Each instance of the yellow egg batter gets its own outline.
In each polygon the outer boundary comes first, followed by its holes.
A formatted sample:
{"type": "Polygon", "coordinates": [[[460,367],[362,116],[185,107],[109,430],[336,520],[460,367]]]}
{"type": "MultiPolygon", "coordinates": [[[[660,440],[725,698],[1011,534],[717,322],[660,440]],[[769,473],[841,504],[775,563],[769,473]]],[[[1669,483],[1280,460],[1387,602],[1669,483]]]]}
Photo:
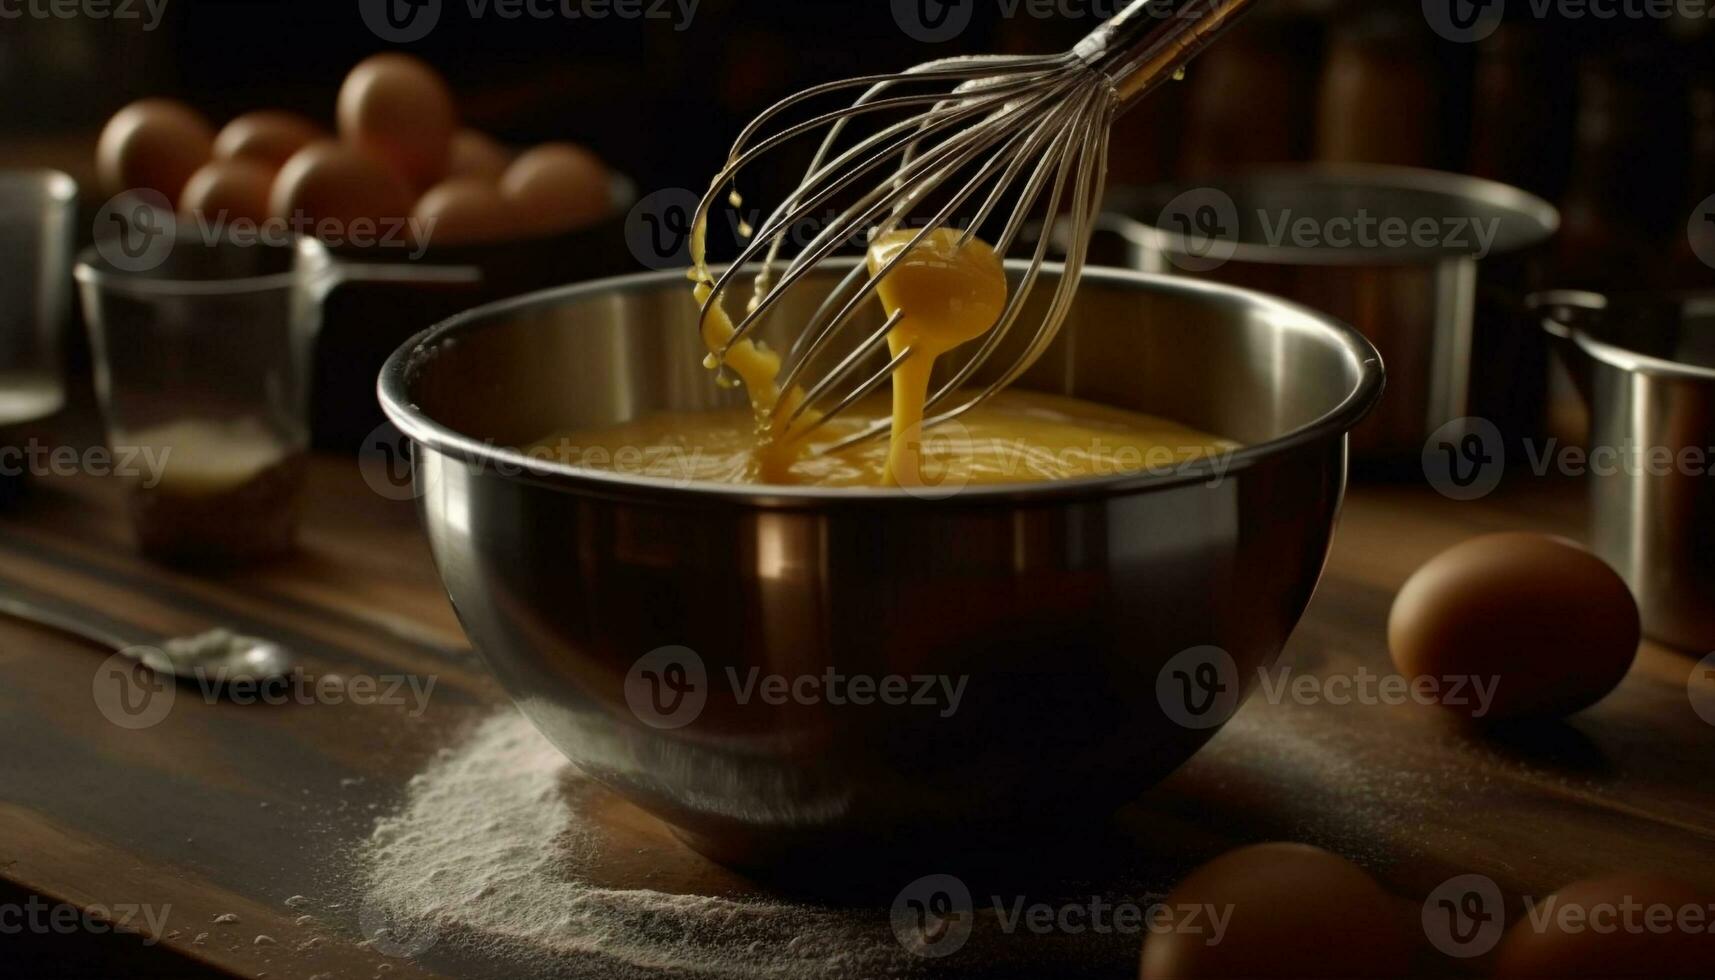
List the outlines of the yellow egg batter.
{"type": "MultiPolygon", "coordinates": [[[[710,306],[703,325],[707,368],[729,368],[747,392],[752,408],[713,412],[659,413],[605,429],[557,434],[528,448],[532,454],[584,467],[671,479],[741,484],[794,484],[836,487],[995,484],[1166,470],[1205,456],[1230,451],[1236,444],[1169,421],[1066,397],[1005,391],[950,423],[923,432],[924,411],[936,358],[992,330],[1006,307],[1008,292],[1003,265],[988,244],[956,229],[939,228],[911,248],[917,230],[897,230],[877,236],[869,246],[868,269],[880,278],[876,294],[888,318],[898,317],[887,338],[891,357],[906,355],[893,372],[891,400],[870,397],[804,436],[805,427],[821,418],[810,409],[787,429],[784,425],[805,395],[801,386],[783,393],[778,384],[781,356],[749,338],[731,344],[736,325],[719,303],[710,306]],[[890,420],[890,439],[831,452],[827,448],[882,419],[890,420]]],[[[704,262],[704,224],[698,223],[691,235],[695,299],[707,303],[714,281],[704,262]]]]}
{"type": "MultiPolygon", "coordinates": [[[[1236,444],[1163,419],[1062,396],[1008,389],[952,422],[932,429],[913,446],[922,459],[907,486],[938,487],[1026,482],[1142,472],[1169,472],[1187,462],[1237,449],[1236,444]]],[[[812,434],[784,472],[766,472],[757,452],[756,422],[743,407],[719,411],[657,413],[615,426],[553,435],[528,448],[530,455],[592,469],[680,481],[858,487],[882,485],[891,445],[875,439],[831,454],[821,450],[889,415],[888,400],[877,396],[855,404],[812,434]]]]}
{"type": "Polygon", "coordinates": [[[869,246],[868,265],[872,275],[880,275],[890,261],[905,256],[880,282],[877,293],[886,315],[901,317],[888,336],[889,349],[894,358],[909,349],[910,354],[896,369],[892,377],[893,399],[890,449],[881,482],[889,486],[918,478],[916,471],[923,463],[918,450],[927,394],[935,359],[956,347],[981,336],[996,325],[1007,301],[1007,287],[1003,266],[988,244],[974,238],[961,242],[961,232],[943,227],[906,252],[917,232],[902,229],[877,237],[869,246]]]}

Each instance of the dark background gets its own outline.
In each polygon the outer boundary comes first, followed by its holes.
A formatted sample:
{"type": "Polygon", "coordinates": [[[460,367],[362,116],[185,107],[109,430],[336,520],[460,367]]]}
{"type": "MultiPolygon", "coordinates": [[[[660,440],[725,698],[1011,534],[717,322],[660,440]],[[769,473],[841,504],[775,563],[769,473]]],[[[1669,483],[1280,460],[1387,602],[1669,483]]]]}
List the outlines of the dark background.
{"type": "MultiPolygon", "coordinates": [[[[1692,208],[1715,189],[1715,37],[1710,20],[1536,16],[1532,0],[1510,0],[1505,26],[1477,45],[1446,42],[1428,27],[1420,0],[1360,0],[1354,3],[1260,0],[1249,19],[1175,85],[1120,122],[1112,168],[1118,183],[1199,176],[1277,160],[1348,159],[1415,164],[1496,177],[1545,195],[1567,210],[1562,284],[1696,283],[1708,268],[1671,259],[1692,208]]],[[[922,44],[900,29],[890,0],[702,0],[687,31],[669,21],[472,18],[465,0],[444,0],[440,23],[426,39],[403,47],[431,62],[451,79],[467,122],[519,146],[551,138],[582,141],[636,180],[643,193],[663,187],[701,188],[742,124],[772,101],[808,84],[968,51],[1044,52],[1065,48],[1115,5],[1114,0],[1064,0],[1065,18],[1003,17],[999,0],[976,0],[970,29],[946,44],[922,44]]],[[[151,33],[134,21],[0,19],[0,88],[8,97],[0,125],[0,165],[48,162],[85,178],[95,135],[111,112],[143,95],[175,95],[202,109],[218,125],[247,108],[291,107],[331,124],[331,106],[343,73],[366,55],[393,47],[365,28],[356,0],[167,0],[164,23],[151,33]]]]}

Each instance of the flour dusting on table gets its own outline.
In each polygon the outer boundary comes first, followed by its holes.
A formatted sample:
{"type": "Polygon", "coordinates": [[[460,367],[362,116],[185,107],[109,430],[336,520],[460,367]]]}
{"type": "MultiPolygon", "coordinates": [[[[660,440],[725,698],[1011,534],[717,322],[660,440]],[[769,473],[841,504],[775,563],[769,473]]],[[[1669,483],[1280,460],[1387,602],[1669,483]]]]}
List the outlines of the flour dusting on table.
{"type": "Polygon", "coordinates": [[[379,821],[362,854],[366,909],[387,927],[372,941],[397,955],[414,955],[439,947],[502,955],[547,956],[589,967],[591,977],[645,976],[662,970],[707,977],[841,978],[898,975],[910,972],[910,957],[894,941],[883,919],[877,932],[864,932],[836,912],[783,901],[676,895],[649,890],[601,888],[579,877],[580,863],[598,854],[598,833],[563,788],[569,764],[522,716],[510,710],[485,721],[464,743],[446,750],[410,784],[407,802],[399,812],[379,821]]]}

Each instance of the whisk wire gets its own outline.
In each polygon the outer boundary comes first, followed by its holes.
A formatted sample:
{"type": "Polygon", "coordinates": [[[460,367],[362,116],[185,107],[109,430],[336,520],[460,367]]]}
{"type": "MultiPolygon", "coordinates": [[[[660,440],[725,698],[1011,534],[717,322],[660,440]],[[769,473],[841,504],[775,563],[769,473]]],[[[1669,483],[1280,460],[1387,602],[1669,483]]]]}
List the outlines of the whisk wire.
{"type": "MultiPolygon", "coordinates": [[[[712,354],[715,367],[782,309],[785,296],[811,282],[811,274],[842,248],[911,226],[919,212],[930,215],[904,246],[875,268],[860,259],[826,292],[786,346],[777,387],[790,395],[772,401],[769,424],[800,440],[881,385],[916,352],[907,345],[886,359],[876,357],[901,319],[897,313],[845,346],[848,328],[888,275],[934,232],[954,226],[961,246],[983,232],[1016,194],[994,240],[994,255],[1004,262],[1029,229],[1040,228],[1028,260],[1014,266],[1013,286],[994,324],[977,343],[949,351],[948,372],[925,399],[926,428],[959,417],[1029,371],[1047,350],[1067,317],[1085,262],[1107,172],[1111,126],[1118,113],[1168,78],[1254,0],[1134,0],[1069,52],[1051,56],[984,56],[941,59],[898,73],[869,75],[817,85],[773,104],[742,130],[694,217],[696,274],[706,287],[699,328],[720,309],[742,275],[753,275],[751,294],[742,317],[712,354]],[[706,269],[702,236],[723,192],[738,206],[736,183],[746,169],[798,139],[821,133],[802,177],[754,230],[739,222],[736,260],[715,275],[706,269]],[[824,208],[834,215],[779,269],[789,235],[824,208]],[[1066,242],[1052,294],[1043,305],[1032,301],[1055,241],[1066,242]],[[850,103],[799,122],[783,122],[818,99],[845,94],[850,103]],[[1029,310],[1033,321],[1028,337],[1012,337],[1029,310]],[[862,366],[886,362],[853,384],[862,366]],[[989,367],[1002,350],[1009,360],[997,371],[989,367]],[[973,198],[979,203],[968,218],[958,214],[973,198]]],[[[888,431],[885,418],[818,450],[832,453],[888,431]]]]}

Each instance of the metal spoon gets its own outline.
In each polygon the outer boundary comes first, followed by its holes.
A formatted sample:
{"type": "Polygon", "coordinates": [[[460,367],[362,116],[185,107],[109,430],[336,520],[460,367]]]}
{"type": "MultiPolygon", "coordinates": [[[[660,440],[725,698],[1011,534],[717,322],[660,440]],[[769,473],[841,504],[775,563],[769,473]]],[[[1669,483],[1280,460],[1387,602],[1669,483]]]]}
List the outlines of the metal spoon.
{"type": "Polygon", "coordinates": [[[189,636],[161,637],[118,625],[102,625],[92,615],[51,599],[25,599],[16,588],[8,585],[0,596],[0,614],[52,628],[109,648],[141,662],[152,671],[184,682],[212,676],[236,683],[258,683],[288,675],[296,666],[295,658],[286,647],[269,640],[242,635],[226,629],[215,629],[189,636]]]}

